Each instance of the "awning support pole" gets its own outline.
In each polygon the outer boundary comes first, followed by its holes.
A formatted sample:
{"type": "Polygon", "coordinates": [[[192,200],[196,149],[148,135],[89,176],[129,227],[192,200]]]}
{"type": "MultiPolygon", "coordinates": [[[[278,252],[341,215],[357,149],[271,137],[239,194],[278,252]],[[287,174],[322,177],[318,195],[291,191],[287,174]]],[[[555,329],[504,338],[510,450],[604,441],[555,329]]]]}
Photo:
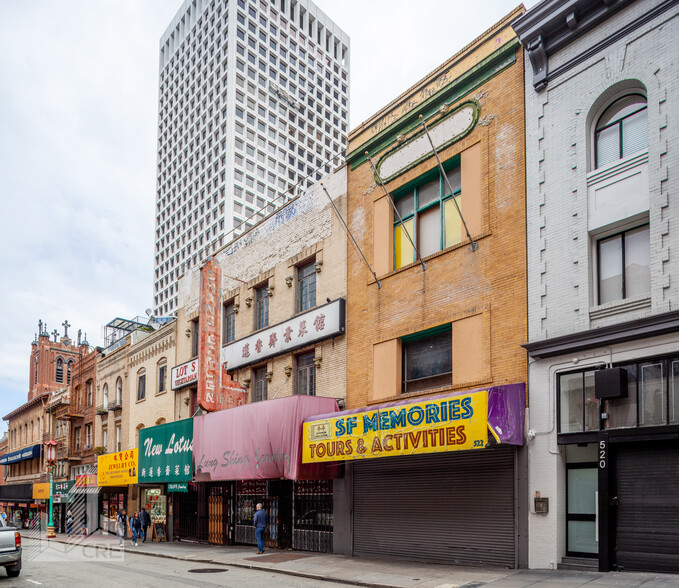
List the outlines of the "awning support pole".
{"type": "Polygon", "coordinates": [[[351,238],[354,244],[358,250],[366,265],[373,276],[376,282],[378,289],[382,288],[381,287],[381,283],[374,271],[372,269],[370,265],[358,244],[352,234],[347,225],[336,206],[330,195],[322,182],[320,182],[321,187],[326,194],[338,217],[344,226],[348,234],[351,238]]]}

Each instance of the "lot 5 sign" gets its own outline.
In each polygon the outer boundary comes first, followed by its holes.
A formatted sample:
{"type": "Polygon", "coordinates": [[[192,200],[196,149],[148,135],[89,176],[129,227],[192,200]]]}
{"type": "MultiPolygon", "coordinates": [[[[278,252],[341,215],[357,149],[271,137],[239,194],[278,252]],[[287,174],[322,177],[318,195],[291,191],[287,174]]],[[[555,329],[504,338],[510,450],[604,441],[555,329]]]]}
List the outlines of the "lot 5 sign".
{"type": "Polygon", "coordinates": [[[346,460],[454,451],[485,447],[488,440],[487,420],[488,404],[488,391],[473,393],[408,404],[397,404],[363,412],[344,413],[337,417],[305,422],[303,426],[303,463],[346,460]]]}

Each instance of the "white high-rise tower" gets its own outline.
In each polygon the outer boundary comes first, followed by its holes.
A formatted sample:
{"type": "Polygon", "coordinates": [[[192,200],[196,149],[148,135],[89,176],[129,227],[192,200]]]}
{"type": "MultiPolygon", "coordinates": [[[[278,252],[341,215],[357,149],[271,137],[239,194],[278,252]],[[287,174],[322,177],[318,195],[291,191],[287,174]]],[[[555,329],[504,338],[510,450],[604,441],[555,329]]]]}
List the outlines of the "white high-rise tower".
{"type": "Polygon", "coordinates": [[[159,106],[154,287],[154,310],[157,315],[172,315],[176,309],[178,277],[293,196],[330,169],[344,152],[349,118],[349,37],[309,0],[186,0],[160,40],[159,106]]]}

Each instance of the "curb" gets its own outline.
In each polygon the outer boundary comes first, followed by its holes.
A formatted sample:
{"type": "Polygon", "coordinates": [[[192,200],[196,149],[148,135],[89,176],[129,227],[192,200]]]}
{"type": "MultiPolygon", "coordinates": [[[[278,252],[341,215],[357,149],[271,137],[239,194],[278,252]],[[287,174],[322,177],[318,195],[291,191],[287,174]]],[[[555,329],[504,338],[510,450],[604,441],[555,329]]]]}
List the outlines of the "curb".
{"type": "MultiPolygon", "coordinates": [[[[172,555],[130,550],[124,549],[124,551],[145,556],[175,560],[194,563],[200,563],[224,567],[235,567],[299,577],[318,581],[331,582],[353,586],[360,586],[368,588],[400,588],[396,585],[362,581],[354,581],[345,579],[326,576],[294,570],[285,570],[276,568],[272,568],[264,565],[250,564],[239,562],[220,562],[209,559],[189,558],[172,555]]],[[[107,551],[118,552],[121,550],[114,546],[109,546],[94,544],[80,544],[87,547],[107,551]]],[[[53,542],[69,545],[73,545],[70,542],[58,539],[52,539],[53,542]]]]}

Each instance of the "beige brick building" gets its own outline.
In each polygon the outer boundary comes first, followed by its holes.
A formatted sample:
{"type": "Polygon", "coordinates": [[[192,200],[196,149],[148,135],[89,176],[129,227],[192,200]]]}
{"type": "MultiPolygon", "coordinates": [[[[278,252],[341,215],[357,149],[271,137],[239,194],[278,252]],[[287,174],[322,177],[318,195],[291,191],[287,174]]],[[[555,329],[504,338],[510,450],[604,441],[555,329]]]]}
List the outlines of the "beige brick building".
{"type": "MultiPolygon", "coordinates": [[[[255,350],[256,340],[251,344],[251,357],[245,360],[241,349],[233,350],[255,332],[268,334],[268,329],[281,323],[301,317],[326,304],[346,297],[346,234],[323,188],[325,187],[342,215],[346,216],[346,174],[343,168],[315,185],[218,252],[215,257],[222,269],[222,294],[223,306],[222,329],[223,361],[232,353],[239,357],[239,367],[232,370],[233,360],[226,366],[233,379],[246,386],[248,402],[307,393],[341,399],[345,399],[346,341],[344,336],[334,337],[304,345],[301,339],[287,347],[292,351],[269,355],[257,362],[255,350]]],[[[177,321],[178,327],[177,364],[196,358],[198,353],[196,324],[199,319],[199,298],[200,276],[197,270],[185,275],[180,282],[180,299],[177,321]]],[[[182,411],[190,397],[188,390],[177,392],[177,412],[182,411]]],[[[268,338],[263,345],[265,353],[268,346],[268,338]]]]}
{"type": "Polygon", "coordinates": [[[138,446],[138,437],[140,429],[161,424],[175,420],[175,404],[173,394],[170,388],[170,369],[175,364],[176,336],[176,321],[173,321],[139,341],[130,348],[130,375],[131,379],[129,421],[130,430],[128,434],[134,439],[134,447],[138,446]]]}

